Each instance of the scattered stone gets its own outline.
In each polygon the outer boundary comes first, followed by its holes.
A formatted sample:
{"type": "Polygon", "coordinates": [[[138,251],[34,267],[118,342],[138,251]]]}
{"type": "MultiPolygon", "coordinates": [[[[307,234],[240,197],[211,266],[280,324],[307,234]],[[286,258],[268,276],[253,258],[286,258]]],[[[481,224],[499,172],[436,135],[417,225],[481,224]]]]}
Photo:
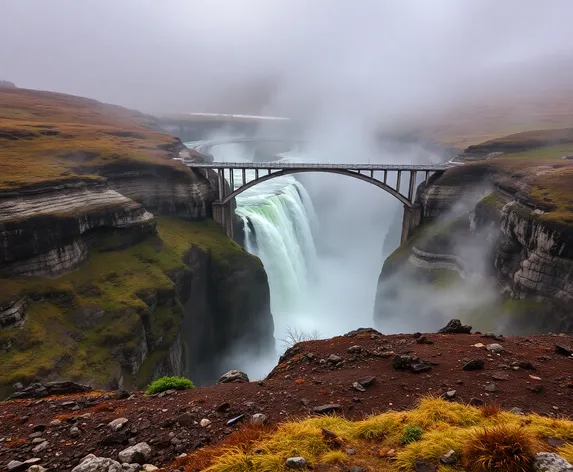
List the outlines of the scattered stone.
{"type": "Polygon", "coordinates": [[[536,380],[540,381],[542,380],[541,378],[537,376],[529,375],[529,378],[533,379],[531,380],[536,380]]]}
{"type": "Polygon", "coordinates": [[[495,372],[493,373],[492,374],[492,378],[495,380],[502,381],[509,380],[510,377],[509,374],[502,372],[495,372]]]}
{"type": "Polygon", "coordinates": [[[49,445],[48,441],[42,441],[44,442],[40,443],[31,450],[35,453],[36,453],[40,452],[46,449],[49,445]]]}
{"type": "MultiPolygon", "coordinates": [[[[43,384],[39,383],[34,383],[25,388],[19,389],[8,398],[8,400],[27,398],[40,398],[53,395],[62,395],[83,393],[92,391],[92,387],[75,383],[70,381],[56,381],[43,384]]],[[[17,383],[14,387],[22,385],[17,383]]]]}
{"type": "Polygon", "coordinates": [[[133,463],[144,464],[148,461],[151,456],[151,448],[146,442],[142,442],[132,446],[131,446],[121,451],[118,455],[119,460],[123,463],[133,463]]]}
{"type": "Polygon", "coordinates": [[[499,354],[504,352],[504,348],[500,344],[492,343],[494,344],[490,344],[486,345],[486,349],[490,352],[494,353],[499,354]]]}
{"type": "Polygon", "coordinates": [[[494,339],[500,342],[504,342],[505,340],[504,336],[502,335],[496,335],[496,334],[492,332],[488,332],[483,335],[481,337],[494,339]]]}
{"type": "Polygon", "coordinates": [[[472,327],[467,325],[462,325],[459,319],[452,319],[447,325],[439,330],[438,333],[445,334],[467,334],[471,333],[472,327]]]}
{"type": "Polygon", "coordinates": [[[510,412],[517,415],[523,416],[524,414],[523,410],[517,407],[515,407],[511,409],[510,412]]]}
{"type": "Polygon", "coordinates": [[[372,328],[360,328],[349,332],[344,335],[344,337],[354,337],[359,335],[366,334],[382,336],[382,333],[372,328]]]}
{"type": "Polygon", "coordinates": [[[477,343],[471,346],[478,348],[483,348],[484,346],[484,344],[482,343],[477,343]]]}
{"type": "Polygon", "coordinates": [[[41,458],[33,458],[22,462],[23,461],[11,460],[7,465],[7,472],[20,472],[28,469],[28,468],[41,462],[41,458]]]}
{"type": "Polygon", "coordinates": [[[367,388],[368,388],[375,384],[376,380],[376,377],[372,376],[368,376],[358,379],[357,381],[362,387],[367,388]]]}
{"type": "Polygon", "coordinates": [[[58,419],[56,419],[50,422],[50,426],[57,427],[55,426],[60,426],[62,423],[62,421],[58,419]]]}
{"type": "Polygon", "coordinates": [[[339,404],[327,404],[319,406],[313,408],[313,412],[316,414],[321,414],[338,413],[342,412],[342,406],[339,404]]]}
{"type": "Polygon", "coordinates": [[[40,437],[37,437],[32,440],[32,444],[39,444],[45,441],[46,440],[40,437]]]}
{"type": "Polygon", "coordinates": [[[346,454],[350,455],[354,455],[356,454],[356,450],[351,448],[345,450],[346,454]]]}
{"type": "Polygon", "coordinates": [[[484,406],[485,404],[484,400],[478,398],[472,397],[469,402],[470,405],[473,406],[477,407],[484,406]]]}
{"type": "Polygon", "coordinates": [[[454,450],[450,450],[449,452],[440,457],[440,461],[442,464],[449,465],[455,464],[458,460],[456,454],[454,450]]]}
{"type": "Polygon", "coordinates": [[[246,373],[238,370],[231,370],[226,373],[220,377],[217,383],[246,383],[250,381],[246,373]]]}
{"type": "Polygon", "coordinates": [[[415,472],[435,472],[437,469],[435,465],[428,462],[429,461],[417,460],[414,467],[415,472]]]}
{"type": "Polygon", "coordinates": [[[307,468],[307,462],[305,458],[301,457],[291,457],[286,459],[285,464],[287,468],[292,469],[303,469],[307,468]]]}
{"type": "Polygon", "coordinates": [[[573,349],[570,347],[555,344],[555,352],[561,355],[569,356],[573,356],[573,349]]]}
{"type": "Polygon", "coordinates": [[[562,457],[557,454],[551,453],[542,452],[536,454],[533,466],[534,471],[539,472],[560,472],[573,471],[573,466],[562,457]]]}
{"type": "Polygon", "coordinates": [[[130,393],[122,389],[115,394],[115,398],[119,400],[126,399],[130,397],[130,393]]]}
{"type": "Polygon", "coordinates": [[[327,363],[332,364],[337,364],[343,361],[343,359],[342,357],[335,354],[331,354],[327,359],[327,363]]]}
{"type": "Polygon", "coordinates": [[[426,336],[422,335],[416,339],[416,342],[419,344],[433,344],[433,341],[427,338],[426,336]]]}
{"type": "Polygon", "coordinates": [[[410,366],[410,370],[415,373],[419,373],[431,370],[431,366],[427,364],[421,363],[415,363],[417,364],[413,364],[410,366]]]}
{"type": "Polygon", "coordinates": [[[245,414],[242,414],[240,415],[228,420],[226,424],[228,426],[235,424],[240,421],[245,417],[245,414]]]}
{"type": "Polygon", "coordinates": [[[182,426],[191,426],[195,423],[195,419],[190,413],[186,412],[177,417],[175,421],[181,425],[182,426]]]}
{"type": "Polygon", "coordinates": [[[360,392],[364,392],[367,390],[358,382],[353,382],[352,387],[356,390],[360,392]]]}
{"type": "Polygon", "coordinates": [[[562,439],[555,438],[549,437],[551,438],[547,438],[546,441],[550,446],[557,448],[562,447],[564,444],[565,446],[565,441],[561,440],[562,439]]]}
{"type": "Polygon", "coordinates": [[[47,469],[40,465],[33,465],[27,469],[27,472],[45,472],[49,469],[47,469]]]}
{"type": "Polygon", "coordinates": [[[536,368],[531,362],[527,361],[519,361],[517,364],[518,367],[525,370],[536,370],[536,368]]]}
{"type": "Polygon", "coordinates": [[[141,471],[146,472],[152,472],[156,470],[159,470],[159,468],[151,464],[144,464],[141,469],[141,471]]]}
{"type": "Polygon", "coordinates": [[[528,390],[534,393],[539,394],[543,393],[544,391],[545,390],[543,385],[537,384],[538,385],[527,386],[528,390]]]}
{"type": "Polygon", "coordinates": [[[480,370],[484,368],[485,364],[484,360],[480,359],[475,359],[466,363],[462,368],[463,370],[468,371],[480,370]]]}
{"type": "Polygon", "coordinates": [[[267,423],[268,419],[266,415],[261,413],[258,413],[253,415],[251,419],[251,423],[254,425],[263,425],[267,423]]]}
{"type": "Polygon", "coordinates": [[[122,465],[118,462],[109,458],[97,457],[92,454],[90,454],[84,458],[79,465],[73,468],[71,472],[123,472],[122,465]]]}
{"type": "Polygon", "coordinates": [[[495,392],[499,390],[498,385],[492,382],[488,384],[487,384],[485,388],[486,391],[491,392],[495,392]]]}
{"type": "Polygon", "coordinates": [[[126,418],[121,417],[116,419],[112,421],[108,424],[112,431],[118,431],[124,427],[128,422],[129,420],[126,418]]]}
{"type": "Polygon", "coordinates": [[[72,438],[76,438],[80,436],[80,429],[76,427],[72,427],[70,430],[70,435],[72,438]]]}
{"type": "Polygon", "coordinates": [[[221,404],[217,406],[216,405],[215,411],[218,412],[225,412],[229,410],[230,409],[230,405],[229,402],[225,402],[221,404]]]}
{"type": "Polygon", "coordinates": [[[362,346],[357,345],[353,345],[347,349],[347,352],[350,354],[357,354],[362,352],[363,350],[362,346]]]}
{"type": "Polygon", "coordinates": [[[457,392],[455,391],[457,390],[448,390],[445,395],[446,399],[451,399],[455,398],[457,392]]]}
{"type": "Polygon", "coordinates": [[[200,421],[200,426],[202,427],[206,427],[210,425],[211,423],[211,421],[209,419],[205,418],[200,421]]]}
{"type": "Polygon", "coordinates": [[[417,357],[406,355],[395,355],[395,356],[392,362],[392,367],[397,370],[406,370],[410,369],[411,365],[419,361],[417,357]]]}

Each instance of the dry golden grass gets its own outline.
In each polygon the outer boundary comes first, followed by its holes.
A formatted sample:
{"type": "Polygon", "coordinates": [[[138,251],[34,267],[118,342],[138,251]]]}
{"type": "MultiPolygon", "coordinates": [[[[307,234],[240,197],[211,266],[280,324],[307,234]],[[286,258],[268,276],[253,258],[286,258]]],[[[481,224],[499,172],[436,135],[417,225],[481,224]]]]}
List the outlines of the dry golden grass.
{"type": "Polygon", "coordinates": [[[0,191],[49,182],[88,180],[101,180],[102,176],[114,169],[153,165],[186,173],[186,168],[171,159],[167,149],[176,142],[174,138],[153,129],[154,119],[141,113],[83,98],[68,95],[21,89],[1,89],[0,94],[0,191]]]}
{"type": "Polygon", "coordinates": [[[416,409],[400,412],[388,412],[360,421],[350,421],[340,417],[313,417],[281,424],[273,431],[266,430],[260,434],[247,427],[244,433],[235,433],[226,443],[204,449],[178,460],[176,466],[190,472],[201,470],[211,472],[286,471],[285,459],[292,456],[304,456],[311,465],[325,471],[343,470],[354,465],[362,467],[368,471],[413,471],[416,460],[425,460],[438,465],[440,472],[458,470],[463,462],[471,472],[485,472],[493,470],[516,471],[526,470],[536,452],[552,449],[541,439],[549,437],[562,439],[569,442],[557,451],[567,457],[573,457],[573,421],[547,418],[536,415],[520,416],[496,408],[477,408],[428,397],[422,399],[416,409]],[[406,426],[418,426],[425,431],[420,440],[407,444],[400,443],[406,426]],[[439,465],[439,458],[450,450],[454,450],[461,462],[455,466],[439,465]],[[344,448],[335,447],[324,438],[323,428],[328,429],[344,440],[344,448]],[[348,447],[357,452],[351,456],[345,452],[348,447]]]}

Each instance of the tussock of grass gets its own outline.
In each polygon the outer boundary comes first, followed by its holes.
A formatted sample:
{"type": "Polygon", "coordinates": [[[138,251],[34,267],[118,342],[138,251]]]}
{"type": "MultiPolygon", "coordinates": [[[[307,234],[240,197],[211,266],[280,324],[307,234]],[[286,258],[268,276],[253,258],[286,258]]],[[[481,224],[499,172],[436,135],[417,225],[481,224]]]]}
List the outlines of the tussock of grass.
{"type": "Polygon", "coordinates": [[[170,389],[179,390],[193,389],[195,387],[192,381],[184,377],[166,376],[158,379],[152,382],[148,387],[145,392],[145,394],[149,395],[163,392],[170,389]]]}
{"type": "MultiPolygon", "coordinates": [[[[208,461],[204,452],[199,452],[179,461],[177,465],[187,471],[202,470],[210,472],[237,472],[259,470],[286,471],[285,460],[293,456],[303,456],[312,465],[327,471],[339,470],[340,466],[358,465],[369,471],[413,471],[416,460],[427,460],[437,465],[440,471],[460,470],[462,462],[474,472],[495,470],[520,471],[529,465],[535,453],[551,449],[541,439],[552,437],[570,441],[573,421],[547,418],[536,415],[521,416],[500,410],[482,409],[433,398],[423,398],[415,410],[400,412],[389,412],[374,416],[362,421],[352,421],[339,417],[313,417],[282,424],[275,430],[253,437],[243,445],[235,443],[209,449],[208,461]],[[416,441],[403,445],[401,440],[406,428],[412,425],[423,425],[424,434],[416,441]],[[341,448],[332,447],[323,439],[322,428],[327,428],[343,439],[345,446],[341,448]],[[453,449],[461,462],[455,466],[444,466],[439,464],[440,457],[453,449]],[[354,449],[357,454],[349,455],[345,452],[348,447],[354,449]],[[196,468],[199,455],[203,458],[200,469],[196,468]],[[395,449],[395,454],[388,455],[388,449],[395,449]]],[[[573,441],[556,451],[568,458],[573,458],[573,441]]]]}

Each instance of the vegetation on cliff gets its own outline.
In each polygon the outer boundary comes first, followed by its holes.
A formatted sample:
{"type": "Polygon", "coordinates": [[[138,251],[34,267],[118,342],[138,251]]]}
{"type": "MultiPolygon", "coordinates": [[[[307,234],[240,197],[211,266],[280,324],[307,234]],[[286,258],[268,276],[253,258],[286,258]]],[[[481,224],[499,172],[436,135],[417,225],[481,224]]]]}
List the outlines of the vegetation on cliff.
{"type": "Polygon", "coordinates": [[[152,167],[166,172],[187,173],[187,169],[172,159],[171,151],[181,145],[178,139],[157,131],[153,117],[117,106],[105,104],[85,98],[56,93],[22,89],[10,89],[0,88],[0,145],[2,152],[0,163],[0,192],[53,183],[84,181],[99,182],[109,173],[152,167]]]}

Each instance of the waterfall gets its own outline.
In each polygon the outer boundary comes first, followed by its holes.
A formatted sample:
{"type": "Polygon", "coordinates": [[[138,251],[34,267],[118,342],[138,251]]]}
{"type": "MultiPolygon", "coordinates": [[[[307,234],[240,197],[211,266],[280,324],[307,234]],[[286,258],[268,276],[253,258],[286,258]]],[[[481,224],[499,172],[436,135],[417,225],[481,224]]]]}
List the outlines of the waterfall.
{"type": "Polygon", "coordinates": [[[242,218],[244,225],[246,249],[260,258],[268,275],[271,294],[271,308],[279,325],[288,322],[288,315],[301,309],[301,305],[307,296],[318,262],[311,221],[315,221],[314,208],[306,190],[294,177],[286,176],[262,183],[244,192],[237,197],[236,214],[242,218]]]}

